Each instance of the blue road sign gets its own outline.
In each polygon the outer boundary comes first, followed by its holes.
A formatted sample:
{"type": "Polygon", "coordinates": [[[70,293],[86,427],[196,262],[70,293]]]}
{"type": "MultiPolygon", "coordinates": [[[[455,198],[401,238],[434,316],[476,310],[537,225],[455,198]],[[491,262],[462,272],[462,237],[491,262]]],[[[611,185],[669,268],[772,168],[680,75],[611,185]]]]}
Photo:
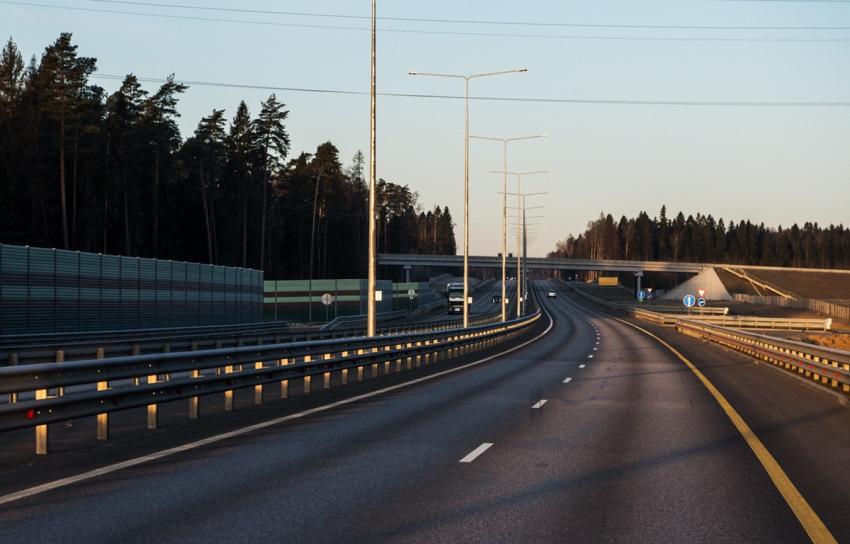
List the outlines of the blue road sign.
{"type": "Polygon", "coordinates": [[[684,305],[689,308],[695,305],[696,301],[695,297],[694,296],[689,294],[684,297],[683,300],[684,305]]]}
{"type": "Polygon", "coordinates": [[[637,295],[639,300],[644,300],[642,299],[646,298],[646,294],[644,290],[640,290],[637,295]]]}
{"type": "Polygon", "coordinates": [[[700,298],[697,302],[698,306],[703,307],[706,305],[706,299],[702,298],[700,298]]]}

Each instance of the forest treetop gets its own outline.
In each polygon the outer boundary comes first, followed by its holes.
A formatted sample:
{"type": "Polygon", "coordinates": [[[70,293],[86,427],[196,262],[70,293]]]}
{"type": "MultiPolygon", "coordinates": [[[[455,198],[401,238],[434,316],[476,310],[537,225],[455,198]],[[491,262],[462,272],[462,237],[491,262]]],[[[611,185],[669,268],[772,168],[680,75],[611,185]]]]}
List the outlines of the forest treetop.
{"type": "Polygon", "coordinates": [[[599,218],[588,223],[586,231],[577,237],[571,236],[557,243],[556,249],[547,256],[551,258],[605,259],[730,264],[812,268],[850,268],[850,228],[846,229],[841,225],[824,228],[815,223],[807,222],[801,227],[795,224],[789,228],[768,228],[763,224],[756,225],[747,220],[724,222],[723,218],[716,220],[710,215],[685,216],[681,211],[672,220],[668,219],[666,206],[662,206],[658,217],[650,218],[646,212],[641,212],[636,219],[622,216],[618,222],[609,214],[600,213],[599,218]]]}
{"type": "MultiPolygon", "coordinates": [[[[215,109],[200,121],[194,134],[184,139],[177,125],[179,99],[188,87],[176,82],[173,73],[155,92],[144,89],[136,76],[128,73],[118,90],[111,94],[88,80],[96,70],[97,58],[80,56],[69,32],[62,35],[26,64],[11,37],[0,52],[0,243],[28,245],[246,267],[263,269],[270,279],[365,277],[368,251],[368,187],[363,175],[365,159],[359,150],[348,167],[341,164],[336,147],[328,140],[313,152],[290,157],[290,142],[285,123],[289,112],[274,93],[259,105],[259,113],[254,117],[243,100],[228,118],[225,109],[215,109]]],[[[454,226],[448,207],[423,210],[416,193],[406,186],[379,179],[377,186],[378,249],[382,252],[456,254],[454,226]]]]}

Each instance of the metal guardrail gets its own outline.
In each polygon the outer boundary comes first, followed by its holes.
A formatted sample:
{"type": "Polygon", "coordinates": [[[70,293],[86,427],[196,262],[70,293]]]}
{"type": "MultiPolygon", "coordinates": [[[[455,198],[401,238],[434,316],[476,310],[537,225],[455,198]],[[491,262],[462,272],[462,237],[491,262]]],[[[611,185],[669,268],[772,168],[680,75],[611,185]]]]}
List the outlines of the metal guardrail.
{"type": "Polygon", "coordinates": [[[708,340],[768,362],[811,379],[819,384],[844,393],[850,392],[850,352],[843,351],[751,333],[693,321],[681,320],[676,325],[677,330],[689,336],[708,340]]]}
{"type": "Polygon", "coordinates": [[[157,428],[157,403],[189,399],[189,418],[199,417],[199,396],[225,393],[225,409],[233,410],[233,390],[255,387],[255,402],[261,403],[264,385],[279,383],[281,398],[288,398],[289,380],[303,379],[303,393],[310,393],[312,376],[323,375],[325,389],[330,387],[332,372],[340,372],[342,384],[348,384],[348,372],[355,369],[358,382],[364,378],[364,367],[371,366],[373,377],[377,377],[379,365],[383,364],[385,375],[393,362],[399,372],[405,360],[408,369],[447,358],[463,355],[509,340],[528,330],[541,316],[539,311],[532,315],[508,322],[445,330],[366,338],[354,338],[163,354],[0,368],[0,394],[9,394],[9,402],[0,406],[0,431],[36,427],[36,453],[48,453],[48,424],[96,415],[98,439],[107,439],[109,434],[109,414],[117,411],[148,406],[148,428],[157,428]],[[48,391],[58,390],[58,395],[48,397],[48,391]],[[65,394],[65,389],[74,387],[74,393],[65,394]]]}
{"type": "Polygon", "coordinates": [[[664,325],[673,325],[684,319],[736,328],[776,329],[793,330],[829,330],[833,321],[829,318],[825,319],[809,318],[762,318],[746,316],[691,315],[686,317],[681,315],[655,312],[625,306],[600,299],[578,289],[574,289],[575,292],[594,303],[615,311],[624,312],[631,316],[664,325]]]}
{"type": "Polygon", "coordinates": [[[643,310],[657,313],[675,315],[695,315],[699,316],[704,315],[723,316],[728,315],[729,307],[702,307],[692,308],[689,312],[687,308],[667,306],[652,306],[652,309],[648,309],[646,305],[628,305],[629,308],[636,310],[643,310]]]}
{"type": "MultiPolygon", "coordinates": [[[[361,324],[365,325],[368,315],[360,314],[362,315],[346,316],[339,317],[319,329],[325,331],[333,330],[342,325],[347,325],[351,326],[361,324]]],[[[376,320],[378,323],[406,318],[408,314],[408,310],[395,310],[395,311],[376,314],[376,320]]]]}
{"type": "Polygon", "coordinates": [[[829,330],[831,326],[831,319],[801,318],[763,318],[748,316],[726,316],[698,315],[686,316],[631,309],[628,314],[635,317],[664,325],[674,325],[683,320],[696,321],[702,323],[723,326],[728,328],[741,329],[751,328],[756,329],[810,330],[829,330]]]}
{"type": "Polygon", "coordinates": [[[9,336],[0,336],[0,349],[6,349],[10,346],[37,345],[53,345],[70,342],[122,340],[131,335],[135,339],[191,336],[197,338],[220,335],[224,332],[228,333],[269,331],[286,332],[290,324],[284,320],[274,322],[260,322],[232,325],[218,325],[187,327],[124,330],[29,334],[9,336]]]}

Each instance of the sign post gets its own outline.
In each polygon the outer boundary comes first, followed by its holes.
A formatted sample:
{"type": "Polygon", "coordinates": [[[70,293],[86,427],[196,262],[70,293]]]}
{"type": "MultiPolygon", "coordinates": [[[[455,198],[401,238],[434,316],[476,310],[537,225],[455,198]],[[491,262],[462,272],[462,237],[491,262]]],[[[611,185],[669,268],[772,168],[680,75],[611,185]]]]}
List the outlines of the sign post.
{"type": "Polygon", "coordinates": [[[690,315],[690,311],[691,307],[693,307],[696,302],[696,300],[694,296],[689,294],[683,298],[683,302],[684,304],[688,309],[688,315],[690,315]]]}
{"type": "Polygon", "coordinates": [[[326,309],[326,323],[330,322],[329,321],[328,310],[330,304],[332,304],[333,300],[333,296],[327,293],[322,295],[322,302],[326,309]]]}

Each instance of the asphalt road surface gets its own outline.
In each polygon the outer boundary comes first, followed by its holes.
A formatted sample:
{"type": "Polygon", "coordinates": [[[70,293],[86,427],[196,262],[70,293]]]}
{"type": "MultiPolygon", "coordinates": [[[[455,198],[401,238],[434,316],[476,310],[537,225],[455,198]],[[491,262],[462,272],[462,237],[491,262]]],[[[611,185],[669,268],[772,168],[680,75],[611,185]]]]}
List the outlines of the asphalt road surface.
{"type": "MultiPolygon", "coordinates": [[[[38,461],[12,446],[0,460],[0,542],[460,542],[769,542],[850,541],[850,517],[846,513],[850,485],[850,411],[836,402],[738,354],[635,320],[638,327],[580,304],[559,288],[558,298],[541,300],[549,316],[508,353],[484,352],[373,381],[242,410],[235,415],[163,424],[177,429],[118,441],[113,447],[73,443],[38,461]],[[698,369],[723,397],[721,402],[682,358],[698,369]],[[752,432],[748,436],[732,419],[737,416],[752,432]],[[239,430],[262,421],[267,423],[247,432],[239,430]],[[90,472],[110,465],[114,468],[97,475],[90,472]],[[84,475],[56,486],[58,479],[84,475]],[[757,456],[756,442],[769,456],[757,456]],[[38,484],[44,491],[26,493],[38,484]]],[[[551,284],[537,282],[543,294],[551,284]]]]}

